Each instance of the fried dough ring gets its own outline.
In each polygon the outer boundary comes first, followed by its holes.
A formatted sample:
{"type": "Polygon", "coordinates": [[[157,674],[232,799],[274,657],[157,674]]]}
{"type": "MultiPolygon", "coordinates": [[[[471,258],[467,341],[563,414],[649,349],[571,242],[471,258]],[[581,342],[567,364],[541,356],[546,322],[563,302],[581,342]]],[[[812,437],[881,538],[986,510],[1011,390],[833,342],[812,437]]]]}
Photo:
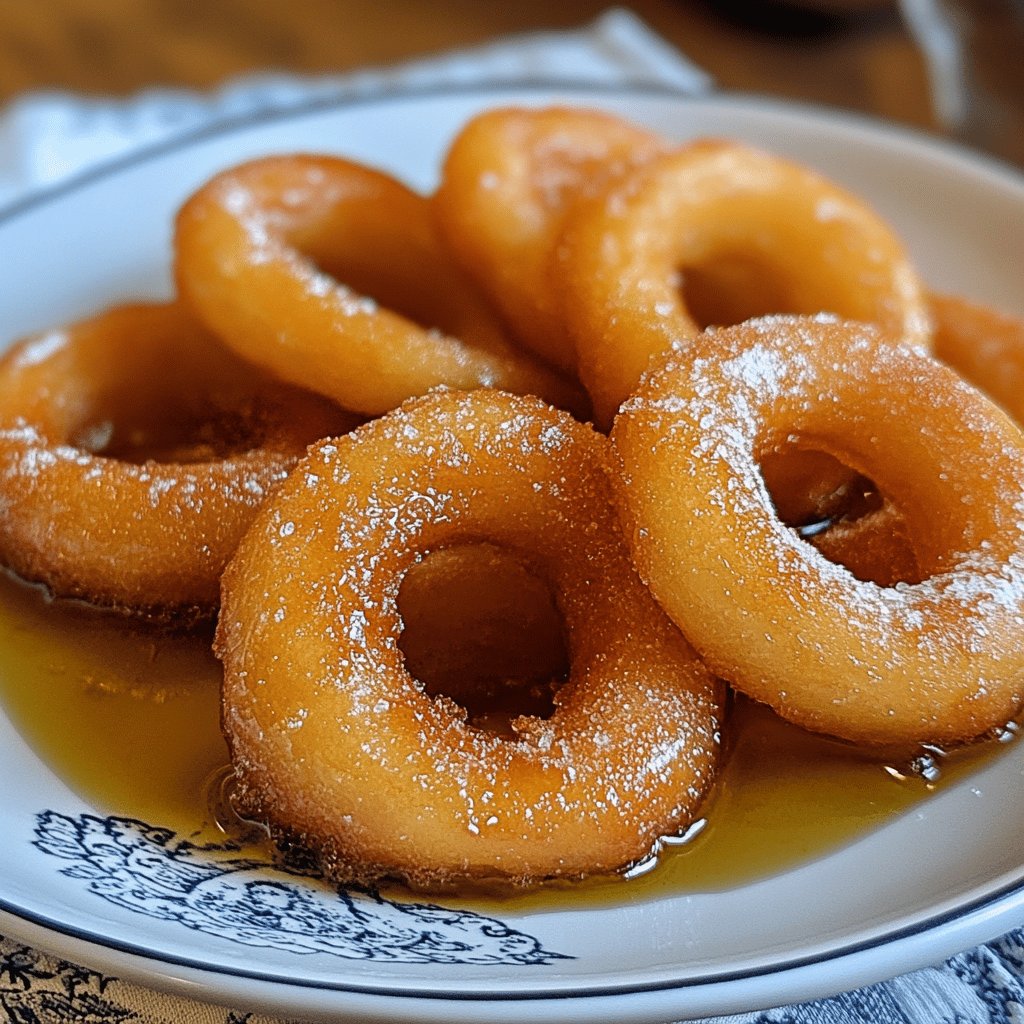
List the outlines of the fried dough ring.
{"type": "Polygon", "coordinates": [[[266,507],[225,573],[216,647],[225,667],[223,718],[245,811],[319,851],[329,874],[343,879],[397,876],[425,889],[479,876],[515,881],[610,871],[646,855],[661,836],[691,821],[715,771],[720,689],[635,576],[611,506],[607,439],[536,400],[482,390],[471,393],[441,392],[416,400],[339,440],[318,444],[266,507]],[[481,538],[513,552],[549,583],[563,618],[571,666],[551,719],[520,717],[512,740],[470,727],[463,710],[450,699],[430,698],[405,669],[399,648],[398,590],[405,573],[431,549],[481,538]]]}
{"type": "Polygon", "coordinates": [[[639,570],[661,604],[694,643],[712,670],[799,725],[867,744],[949,742],[970,739],[1008,721],[1019,710],[1024,684],[1024,435],[1003,413],[949,370],[916,350],[894,347],[869,327],[822,318],[767,318],[704,334],[689,352],[664,355],[617,417],[612,436],[622,467],[621,503],[639,570]],[[759,453],[790,435],[806,438],[870,478],[905,519],[924,580],[887,588],[864,582],[820,555],[779,522],[758,471],[759,453]]]}
{"type": "Polygon", "coordinates": [[[292,155],[255,160],[220,173],[194,194],[179,212],[176,225],[176,275],[180,291],[204,322],[240,354],[288,381],[330,397],[346,408],[368,415],[378,415],[437,385],[464,387],[494,386],[540,395],[559,404],[572,404],[575,392],[552,374],[509,346],[493,314],[458,271],[436,237],[428,201],[385,174],[333,156],[292,155]]]}
{"type": "Polygon", "coordinates": [[[287,473],[311,441],[354,425],[353,419],[322,398],[274,382],[227,351],[177,306],[137,304],[116,308],[66,328],[28,338],[11,349],[0,364],[0,560],[24,578],[44,583],[57,594],[157,616],[179,613],[209,614],[217,606],[220,573],[263,498],[287,473]]]}
{"type": "Polygon", "coordinates": [[[444,161],[441,182],[434,198],[439,227],[463,268],[474,277],[524,345],[568,374],[576,374],[575,348],[567,333],[557,288],[552,283],[552,265],[556,244],[569,210],[578,200],[598,194],[632,168],[665,151],[666,144],[652,134],[611,115],[597,111],[556,107],[539,109],[501,108],[485,112],[470,121],[454,140],[444,161]]]}
{"type": "Polygon", "coordinates": [[[860,200],[807,168],[734,142],[700,141],[643,165],[598,200],[578,206],[571,216],[560,246],[565,315],[577,348],[579,375],[591,396],[598,425],[609,426],[620,403],[631,393],[652,356],[697,334],[704,325],[737,323],[757,315],[835,313],[845,318],[878,324],[884,331],[911,344],[928,344],[930,327],[925,291],[901,244],[888,225],[860,200]]]}
{"type": "Polygon", "coordinates": [[[1020,424],[1024,424],[1024,320],[955,296],[931,295],[931,307],[935,322],[934,348],[936,357],[947,364],[1000,405],[1020,424]]]}

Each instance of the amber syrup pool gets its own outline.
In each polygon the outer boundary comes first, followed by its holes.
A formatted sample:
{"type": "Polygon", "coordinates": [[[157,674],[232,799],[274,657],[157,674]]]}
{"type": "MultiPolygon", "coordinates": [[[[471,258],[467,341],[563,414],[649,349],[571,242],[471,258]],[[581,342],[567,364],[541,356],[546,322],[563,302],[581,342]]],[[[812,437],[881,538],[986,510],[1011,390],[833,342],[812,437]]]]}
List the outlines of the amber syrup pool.
{"type": "MultiPolygon", "coordinates": [[[[53,772],[100,813],[131,817],[176,830],[182,837],[204,842],[253,837],[226,814],[222,783],[229,776],[227,751],[219,726],[219,665],[210,651],[210,631],[179,636],[74,604],[52,602],[36,589],[0,574],[0,709],[53,772]]],[[[727,888],[795,866],[862,835],[994,755],[1000,744],[985,743],[942,759],[937,782],[871,752],[806,733],[750,702],[735,700],[727,726],[729,754],[704,820],[685,842],[667,844],[654,865],[639,865],[627,877],[548,887],[514,898],[523,907],[564,902],[630,902],[662,895],[727,888]]]]}

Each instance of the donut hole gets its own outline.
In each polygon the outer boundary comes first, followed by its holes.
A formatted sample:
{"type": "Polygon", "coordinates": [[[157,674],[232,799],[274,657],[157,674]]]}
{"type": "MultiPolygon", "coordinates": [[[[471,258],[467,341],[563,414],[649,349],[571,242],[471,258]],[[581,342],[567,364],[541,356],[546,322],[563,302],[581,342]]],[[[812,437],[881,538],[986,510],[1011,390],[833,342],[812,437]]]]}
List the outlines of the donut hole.
{"type": "Polygon", "coordinates": [[[887,587],[902,583],[920,582],[925,576],[906,525],[898,511],[888,503],[876,483],[831,453],[812,447],[788,441],[764,451],[758,460],[761,473],[779,519],[829,560],[845,566],[858,579],[887,587]]]}
{"type": "Polygon", "coordinates": [[[773,314],[819,313],[818,308],[801,308],[805,304],[794,294],[787,276],[769,262],[753,256],[734,254],[723,254],[704,262],[680,268],[677,272],[679,291],[689,315],[701,329],[735,325],[755,317],[773,314]]]}
{"type": "Polygon", "coordinates": [[[73,445],[93,454],[125,462],[140,464],[150,461],[162,463],[195,463],[220,460],[257,448],[263,441],[267,417],[255,400],[235,408],[226,408],[212,401],[197,404],[193,399],[191,410],[169,402],[157,403],[144,408],[136,407],[98,410],[71,433],[70,440],[73,445]]]}
{"type": "Polygon", "coordinates": [[[63,333],[55,333],[23,348],[14,365],[23,415],[55,443],[70,445],[86,453],[129,463],[194,463],[219,460],[260,448],[289,422],[299,433],[312,416],[310,441],[335,418],[327,402],[285,386],[234,355],[179,307],[161,304],[139,304],[114,308],[63,333]]]}
{"type": "Polygon", "coordinates": [[[855,520],[882,507],[883,499],[874,482],[826,451],[789,442],[761,453],[759,467],[775,509],[783,523],[809,535],[825,530],[831,522],[855,520]]]}
{"type": "Polygon", "coordinates": [[[382,231],[378,223],[363,223],[352,211],[348,211],[336,234],[320,227],[315,231],[290,231],[288,240],[318,271],[363,300],[367,308],[380,307],[400,315],[425,330],[438,330],[451,336],[462,337],[466,327],[466,309],[460,299],[461,289],[452,289],[449,284],[459,276],[454,267],[439,266],[436,249],[427,247],[411,230],[382,231]],[[344,238],[344,245],[338,245],[338,237],[344,238]]]}
{"type": "Polygon", "coordinates": [[[464,707],[471,725],[502,735],[512,735],[511,722],[522,714],[547,719],[554,713],[554,695],[568,676],[569,662],[563,622],[547,582],[534,573],[515,553],[488,543],[457,545],[430,553],[406,574],[399,590],[398,605],[403,626],[399,644],[407,669],[432,697],[445,697],[464,707]]]}
{"type": "MultiPolygon", "coordinates": [[[[754,317],[769,315],[813,315],[827,311],[852,320],[882,324],[901,333],[914,321],[907,318],[906,270],[896,241],[864,206],[818,181],[769,161],[752,173],[747,187],[733,190],[726,187],[707,203],[686,204],[686,215],[677,222],[675,239],[666,255],[679,274],[678,287],[688,313],[701,327],[738,325],[754,317]]],[[[715,191],[721,182],[715,177],[715,191]]]]}
{"type": "Polygon", "coordinates": [[[373,304],[398,314],[427,330],[438,330],[451,335],[458,335],[462,325],[446,298],[443,287],[439,289],[422,267],[417,271],[412,268],[387,268],[361,261],[354,255],[347,259],[314,260],[317,269],[357,295],[373,304]]]}

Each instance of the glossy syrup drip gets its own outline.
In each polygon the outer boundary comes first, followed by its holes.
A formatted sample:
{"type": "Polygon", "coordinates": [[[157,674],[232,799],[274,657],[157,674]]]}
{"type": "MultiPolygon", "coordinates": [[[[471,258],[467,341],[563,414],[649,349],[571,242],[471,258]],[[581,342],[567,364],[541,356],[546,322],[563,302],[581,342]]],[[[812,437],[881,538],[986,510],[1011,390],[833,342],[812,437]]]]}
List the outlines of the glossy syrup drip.
{"type": "MultiPolygon", "coordinates": [[[[59,778],[100,813],[127,816],[172,829],[194,841],[233,840],[272,856],[264,833],[239,820],[231,811],[228,754],[219,729],[219,665],[211,654],[209,632],[178,636],[79,606],[49,602],[39,591],[0,575],[0,709],[59,778]]],[[[802,731],[746,700],[735,700],[728,725],[728,757],[703,821],[688,831],[684,841],[666,841],[657,861],[636,866],[626,877],[548,886],[514,898],[522,906],[643,899],[661,894],[719,890],[795,866],[866,833],[992,755],[1001,743],[979,744],[952,757],[926,751],[924,774],[910,757],[897,761],[802,731]]]]}

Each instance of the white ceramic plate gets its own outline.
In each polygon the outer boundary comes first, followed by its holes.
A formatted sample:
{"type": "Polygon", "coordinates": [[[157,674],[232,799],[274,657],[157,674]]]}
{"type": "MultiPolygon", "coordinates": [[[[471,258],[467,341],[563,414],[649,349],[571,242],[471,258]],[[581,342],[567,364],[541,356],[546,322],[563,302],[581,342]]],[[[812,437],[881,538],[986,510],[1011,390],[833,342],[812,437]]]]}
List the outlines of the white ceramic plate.
{"type": "MultiPolygon", "coordinates": [[[[771,877],[726,889],[612,905],[482,915],[347,895],[223,854],[176,848],[174,836],[108,815],[125,810],[87,806],[26,743],[0,710],[0,931],[120,977],[199,998],[284,1014],[390,1021],[653,1021],[761,1008],[834,993],[930,963],[1024,923],[1024,748],[1011,749],[974,775],[844,848],[771,877]]],[[[738,137],[808,162],[870,199],[901,231],[929,283],[1024,314],[1024,181],[1012,172],[925,139],[836,114],[736,98],[688,99],[649,92],[572,92],[487,90],[357,102],[240,124],[146,153],[0,216],[0,264],[4,269],[0,342],[84,315],[119,299],[168,295],[171,218],[180,202],[212,172],[252,155],[295,150],[333,151],[383,167],[423,190],[431,188],[445,144],[475,111],[499,103],[576,103],[605,107],[679,139],[703,133],[738,137]]]]}

